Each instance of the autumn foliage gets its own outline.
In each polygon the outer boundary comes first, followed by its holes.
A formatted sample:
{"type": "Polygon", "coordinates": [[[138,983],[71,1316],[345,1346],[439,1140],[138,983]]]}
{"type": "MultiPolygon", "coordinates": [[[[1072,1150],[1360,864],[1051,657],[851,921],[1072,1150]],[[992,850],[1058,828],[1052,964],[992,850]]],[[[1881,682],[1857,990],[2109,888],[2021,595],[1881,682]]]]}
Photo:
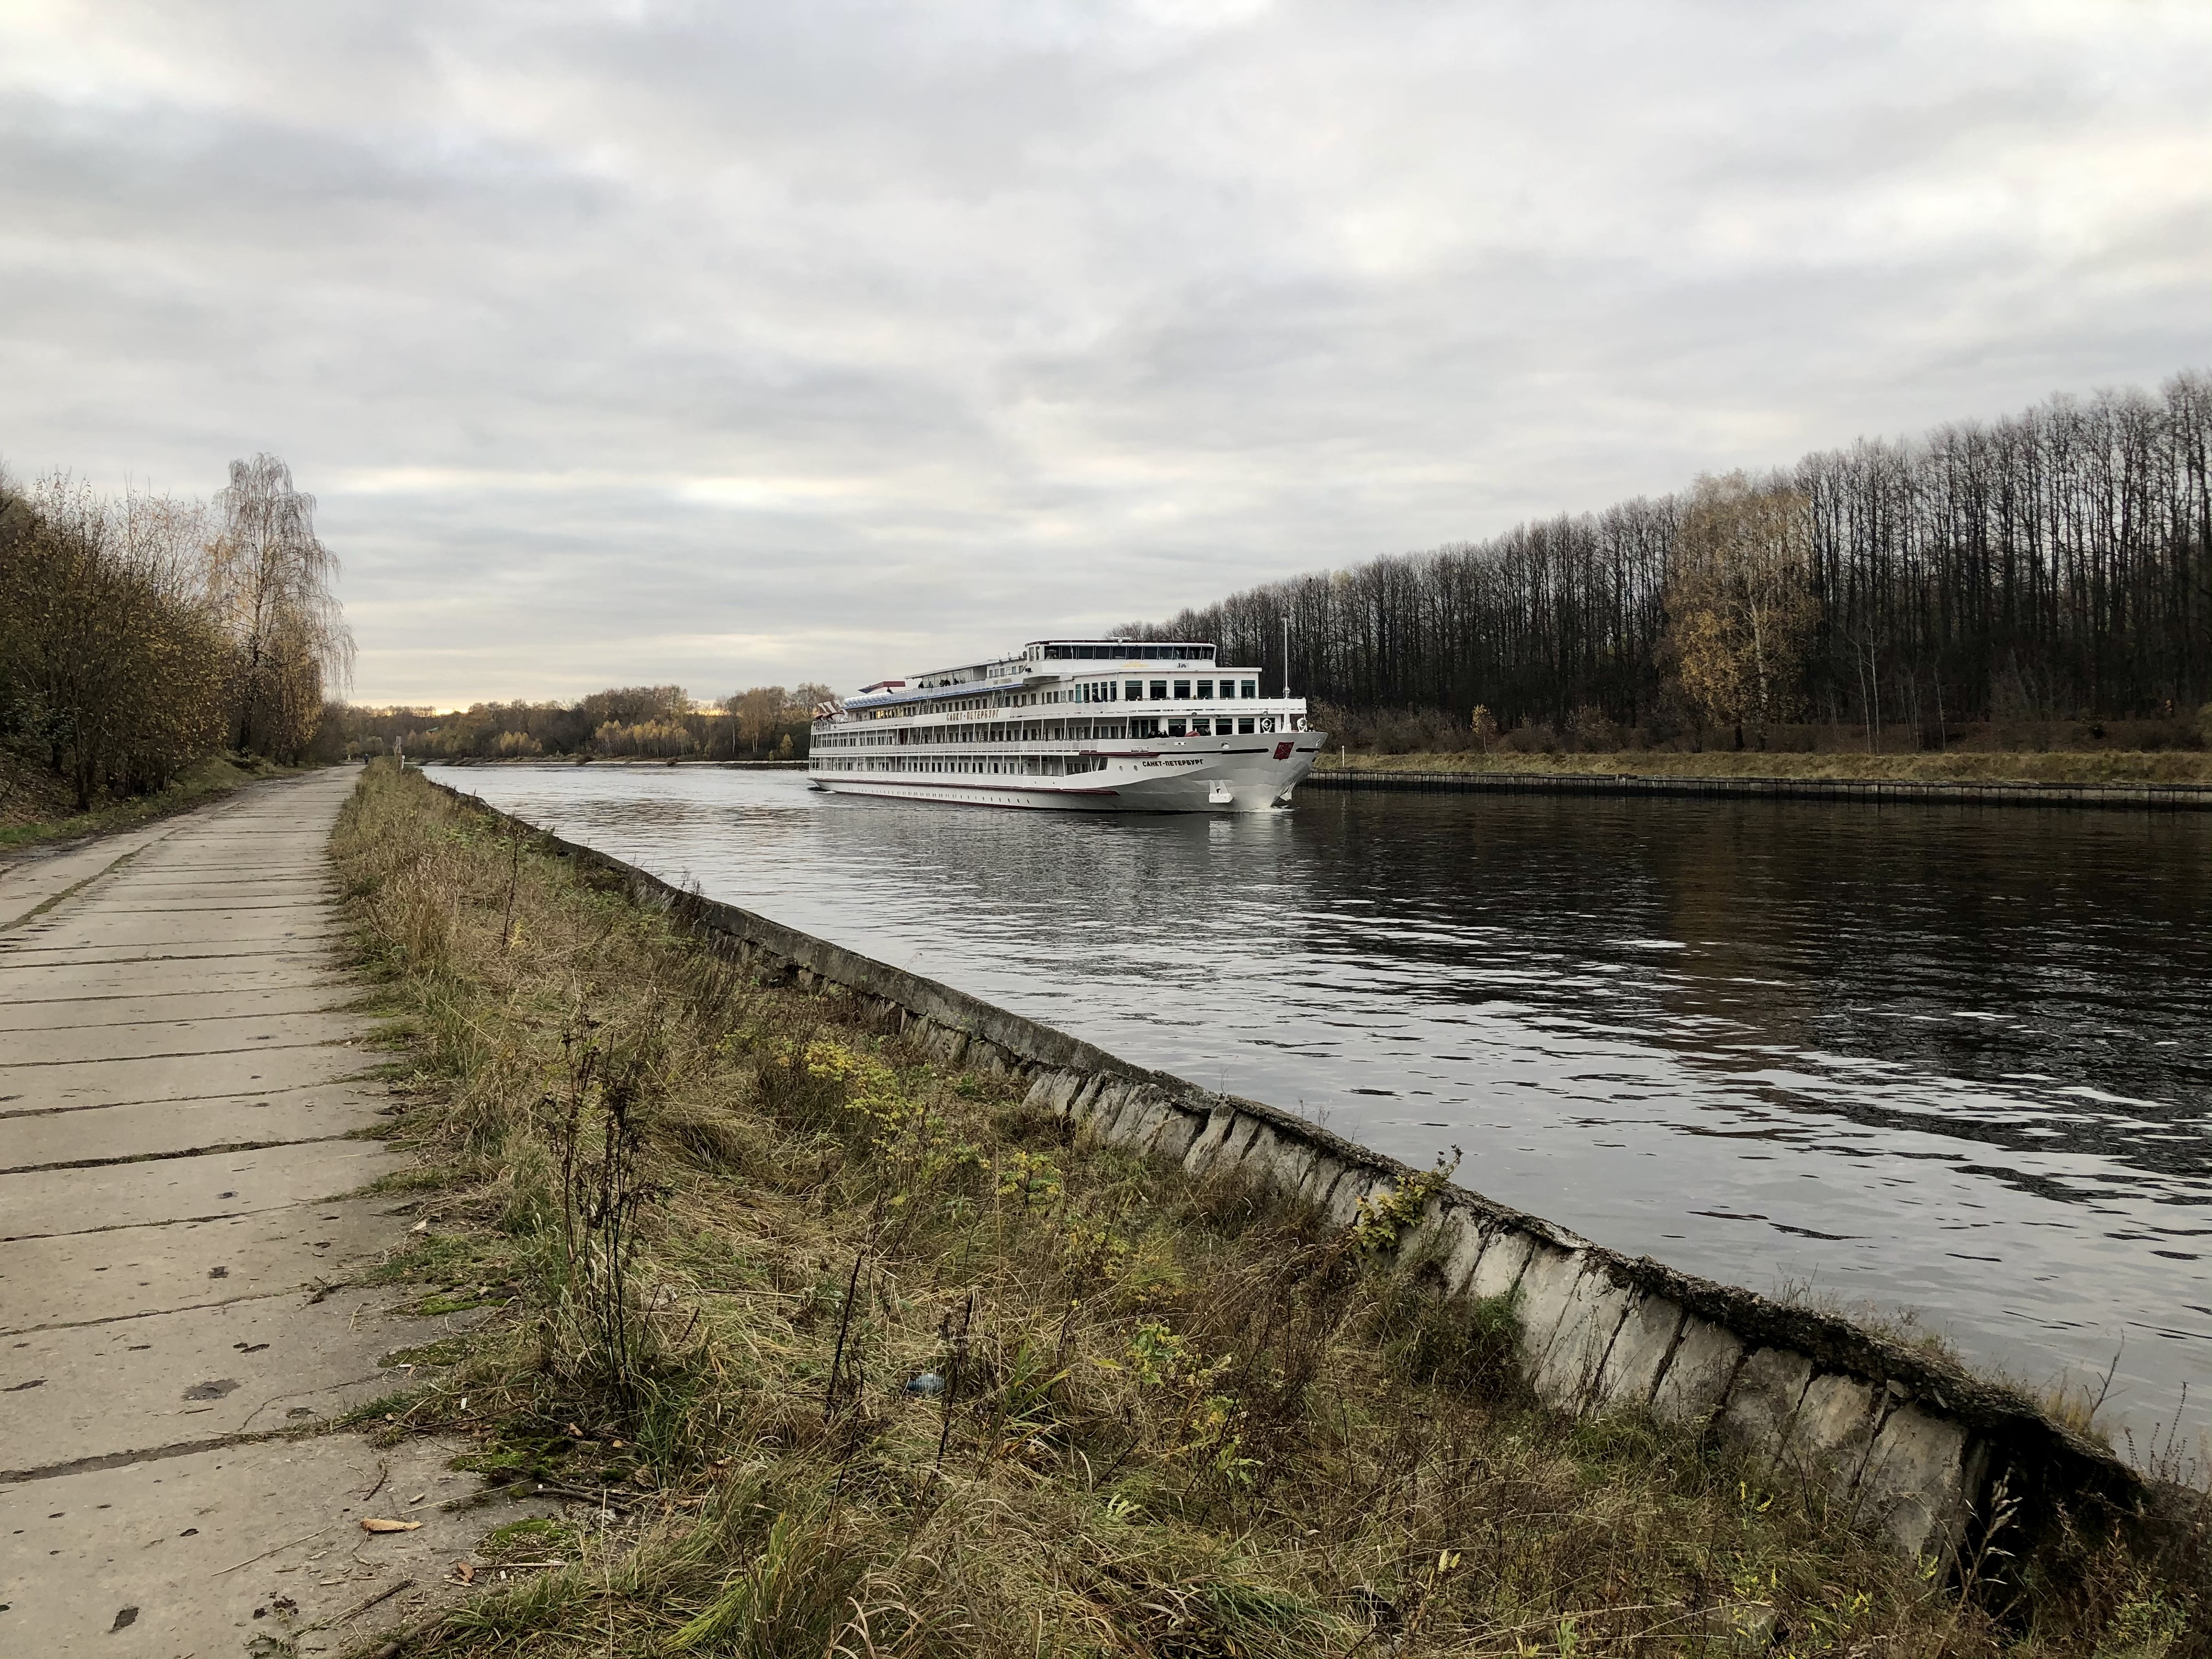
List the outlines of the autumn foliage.
{"type": "Polygon", "coordinates": [[[1736,728],[1755,727],[1762,747],[1768,727],[1796,717],[1802,706],[1804,659],[1820,610],[1811,587],[1810,516],[1805,497],[1788,488],[1759,488],[1741,473],[1701,478],[1685,505],[1666,603],[1670,628],[1665,647],[1684,693],[1717,725],[1736,728]]]}
{"type": "Polygon", "coordinates": [[[805,756],[814,706],[834,695],[827,685],[763,686],[740,690],[716,702],[696,699],[680,684],[608,688],[574,701],[482,702],[450,713],[400,708],[348,709],[343,720],[346,741],[362,751],[377,755],[403,745],[409,756],[451,759],[524,759],[539,757],[746,761],[788,760],[805,756]]]}
{"type": "Polygon", "coordinates": [[[262,455],[233,464],[230,485],[209,503],[132,492],[106,497],[64,473],[22,487],[0,477],[0,741],[15,769],[37,769],[62,781],[77,808],[161,789],[196,761],[227,747],[288,764],[304,758],[324,721],[325,702],[350,670],[351,646],[332,588],[337,563],[314,536],[313,499],[296,491],[283,462],[262,455]]]}

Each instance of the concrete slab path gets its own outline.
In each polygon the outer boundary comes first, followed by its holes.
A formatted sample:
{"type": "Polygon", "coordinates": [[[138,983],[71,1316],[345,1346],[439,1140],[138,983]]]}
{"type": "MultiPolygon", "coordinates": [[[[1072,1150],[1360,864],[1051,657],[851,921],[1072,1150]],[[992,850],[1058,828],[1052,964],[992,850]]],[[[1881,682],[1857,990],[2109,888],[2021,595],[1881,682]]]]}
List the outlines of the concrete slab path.
{"type": "Polygon", "coordinates": [[[399,1317],[392,1294],[331,1287],[403,1240],[409,1224],[396,1200],[343,1197],[404,1164],[375,1139],[350,1138],[397,1109],[370,1072],[369,1028],[335,947],[342,935],[326,848],[335,817],[358,775],[350,767],[253,785],[195,814],[0,870],[0,1659],[90,1654],[202,1659],[339,1652],[422,1611],[489,1526],[521,1515],[445,1509],[479,1484],[446,1468],[453,1448],[419,1441],[380,1452],[356,1435],[298,1433],[409,1382],[386,1356],[451,1333],[447,1322],[399,1317]],[[357,1523],[366,1515],[422,1521],[420,1531],[369,1535],[357,1523]]]}

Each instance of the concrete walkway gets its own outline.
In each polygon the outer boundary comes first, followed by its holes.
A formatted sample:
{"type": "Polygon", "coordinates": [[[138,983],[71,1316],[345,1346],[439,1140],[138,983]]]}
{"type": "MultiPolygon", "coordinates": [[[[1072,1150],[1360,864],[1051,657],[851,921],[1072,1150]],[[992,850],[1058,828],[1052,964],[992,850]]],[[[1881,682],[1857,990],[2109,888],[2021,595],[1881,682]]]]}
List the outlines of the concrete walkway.
{"type": "Polygon", "coordinates": [[[449,1333],[446,1323],[394,1316],[391,1295],[329,1287],[403,1240],[410,1223],[399,1199],[340,1199],[404,1164],[375,1140],[347,1137],[381,1124],[395,1105],[365,1073],[376,1060],[336,948],[341,934],[325,842],[357,773],[348,768],[252,786],[197,813],[0,872],[0,1659],[66,1655],[234,1656],[346,1651],[375,1629],[418,1613],[489,1527],[517,1516],[444,1510],[478,1484],[444,1467],[453,1449],[416,1440],[380,1453],[356,1435],[296,1432],[410,1382],[384,1356],[449,1333]],[[422,1521],[421,1530],[372,1535],[357,1525],[365,1515],[422,1521]]]}

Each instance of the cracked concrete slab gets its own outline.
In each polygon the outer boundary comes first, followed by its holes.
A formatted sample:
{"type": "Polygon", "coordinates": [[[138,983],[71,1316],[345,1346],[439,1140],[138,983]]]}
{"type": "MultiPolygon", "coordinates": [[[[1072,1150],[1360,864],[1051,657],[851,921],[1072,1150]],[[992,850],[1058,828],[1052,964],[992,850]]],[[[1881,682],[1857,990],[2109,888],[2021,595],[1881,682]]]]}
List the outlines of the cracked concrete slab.
{"type": "Polygon", "coordinates": [[[26,852],[0,865],[0,931],[15,928],[53,905],[76,888],[112,872],[181,827],[186,820],[173,819],[117,836],[26,852]]]}
{"type": "Polygon", "coordinates": [[[351,1200],[171,1224],[62,1235],[0,1244],[0,1301],[8,1322],[0,1329],[0,1367],[21,1333],[33,1328],[148,1316],[148,1310],[174,1310],[312,1289],[372,1266],[398,1246],[403,1225],[389,1200],[351,1200]]]}
{"type": "Polygon", "coordinates": [[[330,959],[317,940],[286,944],[274,949],[265,943],[211,940],[191,947],[121,948],[61,956],[31,946],[0,952],[0,997],[33,999],[64,994],[59,987],[81,989],[107,983],[155,989],[141,971],[149,965],[167,964],[176,971],[173,983],[187,988],[211,972],[287,967],[296,975],[302,968],[320,966],[330,959]],[[85,970],[106,968],[117,971],[106,979],[87,974],[85,970]]]}
{"type": "Polygon", "coordinates": [[[405,1316],[399,1291],[343,1287],[343,1280],[406,1243],[399,1200],[343,1196],[406,1164],[375,1139],[347,1138],[381,1124],[393,1103],[371,1075],[380,1058],[336,945],[343,936],[325,846],[355,774],[337,770],[260,785],[149,830],[0,867],[0,1654],[245,1655],[258,1638],[334,1652],[462,1590],[450,1566],[513,1510],[472,1511],[483,1483],[446,1467],[458,1448],[416,1441],[380,1452],[355,1435],[316,1431],[349,1407],[408,1387],[411,1374],[388,1356],[453,1333],[471,1316],[405,1316]],[[359,1530],[362,1513],[420,1516],[423,1529],[379,1538],[359,1530]]]}
{"type": "MultiPolygon", "coordinates": [[[[0,1490],[0,1538],[7,1545],[0,1653],[29,1656],[98,1654],[234,1659],[258,1637],[296,1644],[300,1654],[338,1653],[465,1594],[453,1578],[456,1561],[482,1562],[475,1547],[493,1527],[559,1512],[545,1501],[474,1508],[479,1481],[446,1467],[459,1446],[421,1439],[380,1451],[355,1435],[337,1435],[204,1450],[0,1490]],[[421,1530],[378,1535],[362,1532],[358,1521],[368,1516],[422,1522],[421,1530]]],[[[496,1583],[497,1570],[486,1566],[481,1583],[496,1583]]]]}
{"type": "Polygon", "coordinates": [[[394,1319],[390,1295],[349,1290],[311,1305],[298,1291],[8,1338],[0,1362],[5,1377],[9,1464],[0,1480],[84,1459],[297,1426],[412,1386],[413,1372],[385,1363],[393,1351],[422,1346],[457,1332],[450,1320],[394,1319]]]}
{"type": "Polygon", "coordinates": [[[23,1170],[182,1156],[216,1149],[317,1139],[377,1127],[389,1103],[356,1085],[312,1085],[270,1095],[219,1096],[191,1101],[161,1100],[50,1110],[19,1109],[0,1115],[0,1176],[23,1170]]]}
{"type": "Polygon", "coordinates": [[[347,1194],[405,1166],[405,1160],[374,1141],[337,1139],[204,1156],[0,1176],[0,1214],[9,1240],[152,1224],[280,1208],[347,1194]]]}
{"type": "Polygon", "coordinates": [[[59,1015],[46,1024],[20,1026],[9,1032],[7,1048],[11,1068],[251,1051],[257,1045],[296,1046],[306,1042],[344,1046],[360,1036],[360,1020],[347,1014],[316,1012],[252,1013],[241,1012],[227,1017],[173,1013],[137,1020],[65,1020],[59,1015]]]}
{"type": "MultiPolygon", "coordinates": [[[[369,1069],[382,1058],[368,1049],[310,1037],[295,1041],[271,1040],[213,1051],[0,1066],[0,1096],[13,1109],[95,1104],[255,1092],[255,1085],[272,1086],[347,1080],[369,1069]]],[[[9,1032],[9,1047],[24,1034],[9,1032]]]]}
{"type": "Polygon", "coordinates": [[[251,956],[140,957],[103,964],[51,964],[40,969],[10,966],[0,957],[0,1000],[10,1009],[27,1009],[58,1000],[100,1000],[104,998],[160,998],[163,995],[299,987],[302,984],[334,984],[325,956],[317,951],[263,952],[251,956]]]}
{"type": "Polygon", "coordinates": [[[345,1011],[358,997],[358,990],[337,976],[309,976],[222,988],[192,982],[171,990],[20,999],[0,1007],[0,1033],[67,1030],[80,1026],[110,1029],[176,1020],[203,1019],[219,1022],[288,1014],[345,1011]]]}

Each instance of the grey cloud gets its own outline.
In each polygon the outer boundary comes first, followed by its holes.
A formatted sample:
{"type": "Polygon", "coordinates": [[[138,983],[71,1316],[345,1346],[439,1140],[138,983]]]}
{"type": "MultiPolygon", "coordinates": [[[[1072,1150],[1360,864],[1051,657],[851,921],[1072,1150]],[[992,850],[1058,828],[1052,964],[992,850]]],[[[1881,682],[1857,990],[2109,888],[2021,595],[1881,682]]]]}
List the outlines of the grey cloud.
{"type": "Polygon", "coordinates": [[[27,9],[0,27],[0,452],[17,471],[58,465],[204,493],[231,454],[274,448],[323,499],[323,529],[346,561],[364,697],[447,701],[672,678],[711,692],[763,678],[857,680],[1036,634],[1165,611],[1281,573],[1468,536],[1838,441],[2007,410],[2056,389],[2147,380],[2207,360],[2212,130],[2201,94],[2212,33],[2200,6],[1672,4],[1477,9],[1385,1],[1372,6],[413,5],[115,5],[76,25],[27,9]]]}

